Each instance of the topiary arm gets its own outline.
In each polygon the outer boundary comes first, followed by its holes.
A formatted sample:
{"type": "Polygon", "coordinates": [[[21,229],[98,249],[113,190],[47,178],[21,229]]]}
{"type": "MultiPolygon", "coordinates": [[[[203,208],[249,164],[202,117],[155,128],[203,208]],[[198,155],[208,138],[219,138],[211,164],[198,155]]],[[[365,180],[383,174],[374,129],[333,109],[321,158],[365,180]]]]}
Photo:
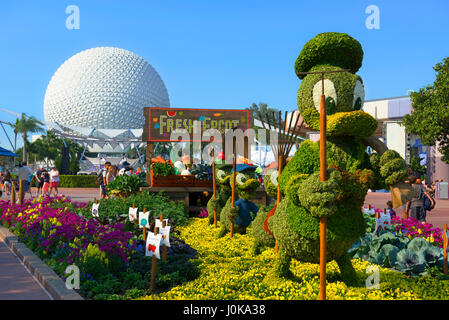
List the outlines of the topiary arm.
{"type": "Polygon", "coordinates": [[[399,182],[403,182],[408,174],[408,169],[404,159],[399,155],[399,153],[393,150],[388,150],[380,156],[380,160],[379,163],[380,169],[379,169],[381,177],[385,180],[385,184],[389,185],[393,185],[399,182]]]}
{"type": "Polygon", "coordinates": [[[342,187],[340,185],[342,180],[342,176],[340,172],[330,169],[332,170],[328,170],[328,178],[325,182],[320,181],[320,172],[316,172],[303,181],[298,189],[298,198],[302,206],[308,210],[313,217],[320,217],[329,216],[336,212],[337,208],[336,203],[339,196],[342,191],[342,187]]]}

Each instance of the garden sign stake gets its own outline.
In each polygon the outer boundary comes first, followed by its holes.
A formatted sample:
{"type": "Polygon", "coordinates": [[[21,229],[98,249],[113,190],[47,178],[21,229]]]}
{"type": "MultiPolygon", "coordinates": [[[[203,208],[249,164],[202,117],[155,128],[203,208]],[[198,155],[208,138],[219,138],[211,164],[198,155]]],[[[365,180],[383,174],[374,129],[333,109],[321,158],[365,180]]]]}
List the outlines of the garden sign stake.
{"type": "Polygon", "coordinates": [[[447,225],[448,224],[444,224],[443,227],[443,248],[444,262],[443,266],[444,274],[447,275],[448,273],[448,260],[447,253],[448,237],[447,230],[448,232],[447,225]]]}
{"type": "MultiPolygon", "coordinates": [[[[345,72],[350,71],[345,69],[339,69],[341,70],[329,71],[301,72],[297,74],[321,74],[322,88],[322,92],[320,102],[320,181],[326,181],[327,167],[326,142],[326,125],[327,127],[326,118],[326,102],[324,92],[324,75],[328,73],[332,73],[345,72]]],[[[319,300],[326,300],[326,268],[327,256],[326,239],[327,221],[327,217],[323,216],[325,217],[320,217],[320,289],[319,300]]]]}
{"type": "Polygon", "coordinates": [[[16,200],[15,189],[15,184],[13,180],[11,183],[11,204],[15,204],[16,200]]]}
{"type": "Polygon", "coordinates": [[[24,196],[24,180],[19,180],[19,204],[21,205],[23,204],[24,196]]]}
{"type": "MultiPolygon", "coordinates": [[[[165,261],[166,259],[167,252],[167,248],[163,243],[162,246],[162,260],[165,261]]],[[[166,221],[164,221],[162,213],[160,216],[160,220],[162,227],[162,229],[165,229],[166,225],[166,221]]]]}
{"type": "MultiPolygon", "coordinates": [[[[143,240],[145,243],[146,239],[146,228],[147,227],[143,226],[143,240]]],[[[147,212],[146,211],[146,210],[147,209],[143,208],[143,213],[147,212]]]]}
{"type": "MultiPolygon", "coordinates": [[[[215,167],[214,150],[216,149],[213,149],[212,152],[212,171],[213,189],[213,194],[214,200],[216,197],[216,189],[215,172],[215,167]]],[[[217,228],[217,214],[215,209],[213,213],[214,215],[214,227],[217,228]]]]}
{"type": "MultiPolygon", "coordinates": [[[[236,139],[237,138],[233,137],[233,164],[232,183],[232,207],[234,207],[235,201],[235,192],[236,172],[236,139]]],[[[230,229],[230,238],[234,237],[233,236],[234,230],[234,221],[231,220],[230,229]]]]}
{"type": "MultiPolygon", "coordinates": [[[[153,254],[152,257],[152,266],[151,283],[150,288],[151,292],[154,292],[155,288],[155,281],[157,269],[157,259],[156,255],[153,254]]],[[[154,229],[154,236],[158,235],[159,229],[160,228],[156,227],[154,229]]]]}

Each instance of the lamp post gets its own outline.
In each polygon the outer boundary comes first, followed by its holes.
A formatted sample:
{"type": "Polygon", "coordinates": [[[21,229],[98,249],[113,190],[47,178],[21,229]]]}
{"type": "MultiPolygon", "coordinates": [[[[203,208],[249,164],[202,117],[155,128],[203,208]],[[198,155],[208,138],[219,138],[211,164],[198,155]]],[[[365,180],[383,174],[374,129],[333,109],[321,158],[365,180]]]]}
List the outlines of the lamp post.
{"type": "MultiPolygon", "coordinates": [[[[326,137],[326,127],[327,123],[326,110],[326,104],[324,90],[324,75],[330,73],[346,72],[350,70],[340,69],[342,70],[328,71],[302,72],[297,74],[321,74],[322,88],[322,92],[320,100],[320,181],[326,181],[327,165],[327,161],[326,146],[327,142],[326,137]]],[[[326,300],[326,273],[327,251],[326,235],[327,225],[327,217],[320,217],[320,291],[319,300],[326,300]]]]}

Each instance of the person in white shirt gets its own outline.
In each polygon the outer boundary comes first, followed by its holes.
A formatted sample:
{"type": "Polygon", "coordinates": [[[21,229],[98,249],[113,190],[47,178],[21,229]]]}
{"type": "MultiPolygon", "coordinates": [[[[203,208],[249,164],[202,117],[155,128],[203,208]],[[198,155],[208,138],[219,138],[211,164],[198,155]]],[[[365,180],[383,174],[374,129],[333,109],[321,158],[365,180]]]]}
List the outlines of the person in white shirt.
{"type": "Polygon", "coordinates": [[[32,172],[31,169],[27,167],[25,163],[19,163],[18,175],[18,179],[19,181],[23,181],[23,189],[25,193],[28,190],[29,186],[29,175],[33,173],[32,172]]]}
{"type": "Polygon", "coordinates": [[[51,195],[53,188],[55,191],[55,198],[58,194],[59,176],[59,171],[55,168],[57,167],[53,167],[50,172],[49,174],[50,176],[50,189],[49,193],[51,197],[51,195]]]}

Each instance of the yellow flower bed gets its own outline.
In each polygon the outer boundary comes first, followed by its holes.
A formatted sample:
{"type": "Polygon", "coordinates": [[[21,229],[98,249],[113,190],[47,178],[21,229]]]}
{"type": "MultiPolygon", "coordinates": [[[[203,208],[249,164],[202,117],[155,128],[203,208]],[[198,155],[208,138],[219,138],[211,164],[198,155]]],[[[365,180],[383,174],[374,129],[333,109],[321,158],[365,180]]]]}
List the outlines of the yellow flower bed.
{"type": "MultiPolygon", "coordinates": [[[[181,232],[181,238],[192,247],[198,251],[200,274],[195,280],[173,288],[167,292],[151,295],[141,298],[146,300],[161,299],[224,300],[228,299],[247,300],[259,300],[263,299],[290,300],[318,299],[319,291],[319,265],[292,260],[291,271],[298,278],[294,280],[264,281],[267,275],[273,266],[276,255],[273,248],[265,249],[258,257],[252,254],[252,247],[254,240],[249,229],[246,235],[235,234],[231,240],[229,234],[217,240],[218,228],[208,225],[207,219],[192,218],[186,227],[178,228],[181,232]]],[[[380,289],[368,289],[364,287],[348,287],[343,282],[335,280],[340,273],[336,262],[327,263],[327,299],[337,300],[342,299],[373,300],[397,299],[414,300],[422,298],[417,293],[408,288],[408,284],[402,285],[398,288],[392,288],[390,279],[398,279],[402,281],[414,281],[395,271],[380,268],[380,289]]],[[[362,277],[367,278],[366,270],[370,263],[355,258],[353,264],[358,274],[362,277]]],[[[445,286],[446,292],[449,293],[449,286],[445,286]]]]}

